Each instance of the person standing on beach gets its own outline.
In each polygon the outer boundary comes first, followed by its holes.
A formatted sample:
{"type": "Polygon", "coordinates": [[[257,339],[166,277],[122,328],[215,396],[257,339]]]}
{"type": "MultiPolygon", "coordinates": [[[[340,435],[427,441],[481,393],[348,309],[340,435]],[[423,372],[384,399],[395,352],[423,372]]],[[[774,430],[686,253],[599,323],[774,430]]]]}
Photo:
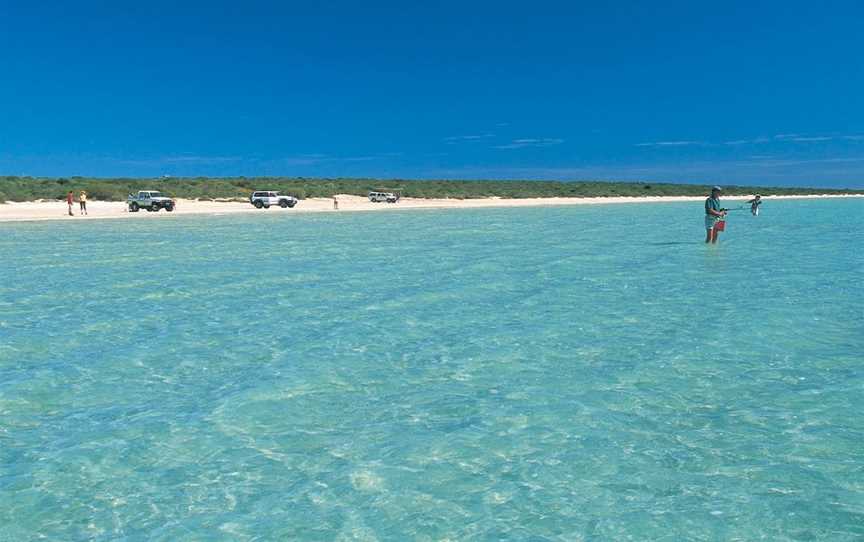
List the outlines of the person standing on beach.
{"type": "Polygon", "coordinates": [[[88,214],[86,205],[87,203],[87,195],[86,191],[81,190],[79,197],[80,210],[81,214],[86,216],[88,214]]]}
{"type": "Polygon", "coordinates": [[[758,216],[759,212],[759,206],[762,202],[761,197],[758,193],[754,199],[748,201],[751,205],[751,214],[754,216],[758,216]]]}
{"type": "Polygon", "coordinates": [[[334,195],[333,200],[333,208],[334,210],[338,210],[339,208],[338,200],[334,195]]]}
{"type": "Polygon", "coordinates": [[[726,215],[726,211],[720,206],[719,196],[722,189],[718,186],[714,186],[709,197],[705,200],[705,216],[706,238],[705,243],[711,243],[713,244],[717,242],[718,232],[716,228],[717,223],[726,215]]]}
{"type": "Polygon", "coordinates": [[[68,208],[68,215],[70,216],[74,216],[72,209],[73,208],[74,198],[74,194],[71,190],[67,193],[66,200],[68,208]]]}

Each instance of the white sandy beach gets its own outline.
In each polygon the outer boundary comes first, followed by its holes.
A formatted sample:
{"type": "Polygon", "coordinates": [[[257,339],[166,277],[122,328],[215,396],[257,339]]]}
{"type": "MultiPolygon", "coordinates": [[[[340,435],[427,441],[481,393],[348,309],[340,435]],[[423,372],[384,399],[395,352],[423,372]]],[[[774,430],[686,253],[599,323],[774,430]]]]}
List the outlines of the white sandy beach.
{"type": "MultiPolygon", "coordinates": [[[[510,207],[643,203],[684,202],[701,202],[705,197],[677,196],[612,197],[504,199],[498,198],[468,199],[430,199],[402,198],[397,204],[373,203],[364,197],[349,195],[338,195],[339,211],[334,210],[332,198],[313,198],[301,200],[293,210],[274,207],[267,209],[257,209],[246,202],[188,200],[177,200],[176,211],[169,213],[163,210],[156,213],[141,211],[137,213],[127,213],[125,202],[88,201],[88,216],[80,216],[77,202],[73,207],[74,216],[68,216],[65,201],[44,201],[0,204],[0,222],[48,220],[135,219],[157,219],[181,215],[223,215],[244,213],[259,214],[279,214],[372,211],[390,211],[414,209],[456,209],[510,207]]],[[[767,196],[762,200],[783,199],[795,199],[864,197],[860,195],[802,195],[798,196],[767,196]]],[[[722,201],[740,204],[752,196],[725,196],[722,201]]]]}

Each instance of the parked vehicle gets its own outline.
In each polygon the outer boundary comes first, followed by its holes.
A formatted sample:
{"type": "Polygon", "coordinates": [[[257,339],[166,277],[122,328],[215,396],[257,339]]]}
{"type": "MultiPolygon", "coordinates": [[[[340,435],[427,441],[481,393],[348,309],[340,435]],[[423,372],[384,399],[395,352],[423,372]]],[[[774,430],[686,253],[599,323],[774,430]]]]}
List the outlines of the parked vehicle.
{"type": "Polygon", "coordinates": [[[129,194],[127,200],[127,204],[129,212],[137,212],[142,208],[155,213],[164,208],[167,212],[172,212],[176,205],[173,199],[164,195],[158,191],[149,190],[145,191],[140,191],[136,194],[129,194]]]}
{"type": "Polygon", "coordinates": [[[298,199],[295,197],[281,194],[277,191],[255,191],[250,196],[250,201],[257,209],[268,208],[272,205],[277,205],[283,208],[292,208],[298,203],[298,199]]]}
{"type": "Polygon", "coordinates": [[[379,202],[396,203],[400,198],[400,194],[391,192],[386,192],[370,191],[368,197],[371,202],[379,202]]]}

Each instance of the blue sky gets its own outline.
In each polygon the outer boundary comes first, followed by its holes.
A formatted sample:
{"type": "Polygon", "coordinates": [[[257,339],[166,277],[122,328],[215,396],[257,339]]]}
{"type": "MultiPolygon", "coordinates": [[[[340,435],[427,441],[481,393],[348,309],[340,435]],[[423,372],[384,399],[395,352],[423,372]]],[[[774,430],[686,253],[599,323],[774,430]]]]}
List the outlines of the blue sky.
{"type": "Polygon", "coordinates": [[[712,183],[864,187],[864,3],[857,2],[504,2],[117,2],[0,2],[0,173],[51,176],[262,175],[429,178],[594,179],[712,183]]]}

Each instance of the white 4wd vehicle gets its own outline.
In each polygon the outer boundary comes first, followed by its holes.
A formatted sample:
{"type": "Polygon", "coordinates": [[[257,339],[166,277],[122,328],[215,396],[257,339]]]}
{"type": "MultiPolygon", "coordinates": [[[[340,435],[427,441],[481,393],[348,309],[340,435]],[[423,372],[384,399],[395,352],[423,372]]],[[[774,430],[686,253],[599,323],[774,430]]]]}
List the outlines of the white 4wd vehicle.
{"type": "Polygon", "coordinates": [[[127,201],[128,210],[131,212],[137,212],[142,208],[152,212],[157,212],[163,208],[169,212],[173,211],[175,207],[175,203],[173,199],[164,195],[158,191],[148,190],[150,191],[139,191],[137,195],[129,194],[127,201]]]}
{"type": "Polygon", "coordinates": [[[390,192],[384,192],[370,191],[368,197],[371,202],[379,202],[396,203],[400,199],[398,194],[390,192]]]}
{"type": "Polygon", "coordinates": [[[268,208],[272,205],[278,205],[283,208],[293,208],[299,200],[293,196],[283,195],[276,191],[254,191],[250,197],[250,202],[257,208],[268,208]]]}

